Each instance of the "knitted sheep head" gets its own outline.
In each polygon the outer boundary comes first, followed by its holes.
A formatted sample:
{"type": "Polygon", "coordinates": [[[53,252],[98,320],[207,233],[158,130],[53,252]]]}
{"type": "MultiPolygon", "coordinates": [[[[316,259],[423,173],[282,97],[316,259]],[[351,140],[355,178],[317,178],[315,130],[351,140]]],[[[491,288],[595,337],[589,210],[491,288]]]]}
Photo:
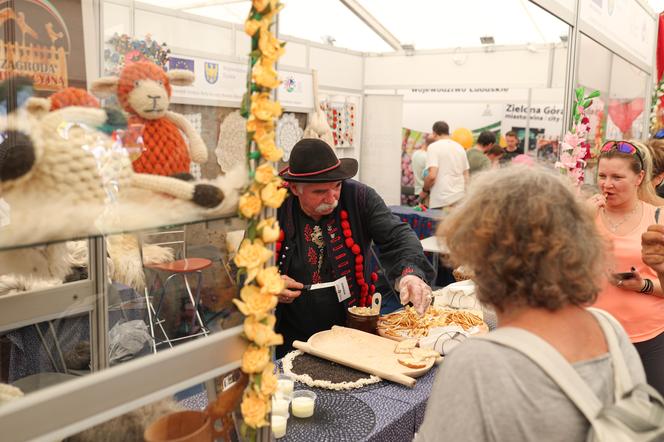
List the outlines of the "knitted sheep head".
{"type": "MultiPolygon", "coordinates": [[[[65,107],[76,106],[96,108],[101,108],[99,101],[93,96],[85,90],[80,88],[68,87],[52,94],[46,99],[49,104],[49,111],[57,110],[65,107]]],[[[27,103],[30,105],[30,101],[34,101],[34,98],[27,103]]]]}
{"type": "MultiPolygon", "coordinates": [[[[105,171],[113,171],[113,178],[119,187],[130,186],[132,172],[129,158],[121,153],[112,154],[112,140],[96,129],[107,121],[107,112],[97,108],[69,106],[50,112],[44,110],[51,103],[44,99],[31,99],[28,105],[30,117],[27,121],[10,116],[0,127],[8,135],[0,146],[0,152],[5,152],[10,159],[19,156],[32,158],[31,164],[24,163],[22,168],[15,169],[13,174],[3,173],[0,177],[0,192],[15,190],[31,195],[50,195],[75,204],[85,202],[103,203],[108,195],[103,185],[105,171]]],[[[16,166],[3,162],[1,166],[5,170],[16,166]]]]}
{"type": "MultiPolygon", "coordinates": [[[[46,113],[64,108],[73,106],[100,109],[101,106],[98,100],[86,90],[72,87],[69,87],[58,91],[46,98],[31,97],[27,100],[26,107],[29,114],[34,117],[42,116],[46,113]]],[[[122,111],[116,108],[104,107],[106,114],[106,122],[97,128],[106,134],[110,134],[117,129],[126,129],[127,125],[127,121],[122,111]]]]}
{"type": "Polygon", "coordinates": [[[143,137],[145,149],[142,155],[133,162],[135,172],[171,176],[189,176],[192,162],[200,164],[205,163],[208,157],[208,150],[200,135],[184,116],[168,110],[171,93],[171,85],[191,85],[195,77],[192,72],[184,70],[172,70],[165,72],[158,66],[153,63],[145,61],[128,64],[124,68],[119,77],[104,77],[93,82],[92,91],[99,96],[107,97],[115,93],[122,107],[129,115],[129,124],[139,123],[144,125],[143,137]]]}
{"type": "Polygon", "coordinates": [[[102,97],[108,97],[116,94],[123,109],[131,114],[135,114],[148,120],[155,120],[165,116],[169,105],[172,91],[171,84],[185,86],[193,84],[194,80],[194,74],[186,70],[171,70],[165,73],[162,68],[151,62],[143,61],[128,64],[122,71],[119,77],[103,77],[93,82],[92,89],[94,93],[102,97]]]}
{"type": "Polygon", "coordinates": [[[41,148],[35,148],[28,134],[29,127],[25,122],[18,118],[11,116],[7,119],[7,124],[5,129],[2,133],[0,144],[0,196],[3,190],[30,178],[37,156],[41,156],[43,151],[41,148]]]}

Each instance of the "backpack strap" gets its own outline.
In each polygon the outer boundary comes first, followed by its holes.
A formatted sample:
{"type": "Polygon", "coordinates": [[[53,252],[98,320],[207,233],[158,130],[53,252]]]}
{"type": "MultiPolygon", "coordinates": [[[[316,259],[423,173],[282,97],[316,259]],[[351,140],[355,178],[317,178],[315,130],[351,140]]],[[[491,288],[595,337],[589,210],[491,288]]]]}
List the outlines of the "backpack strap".
{"type": "Polygon", "coordinates": [[[659,393],[652,386],[642,383],[636,385],[632,391],[626,396],[630,396],[638,395],[642,401],[649,402],[654,405],[646,408],[634,409],[633,404],[626,401],[622,401],[616,402],[613,407],[605,407],[602,411],[600,415],[613,418],[625,424],[632,430],[636,432],[644,432],[653,431],[661,428],[664,421],[664,401],[659,393]]]}
{"type": "Polygon", "coordinates": [[[605,336],[612,362],[614,374],[614,392],[615,400],[618,401],[626,393],[631,391],[634,387],[632,379],[625,361],[615,332],[616,328],[622,328],[615,318],[603,310],[595,308],[588,308],[589,311],[593,312],[605,336]]]}
{"type": "Polygon", "coordinates": [[[614,417],[629,426],[632,430],[640,432],[651,431],[658,428],[659,423],[664,422],[664,399],[652,386],[645,384],[634,384],[618,343],[615,329],[621,327],[615,318],[605,311],[597,308],[587,308],[596,314],[597,319],[605,334],[612,360],[615,380],[614,388],[616,399],[615,407],[607,407],[602,411],[602,415],[614,417]],[[658,404],[649,409],[650,415],[644,415],[642,410],[638,414],[628,405],[620,401],[628,395],[640,394],[644,398],[648,397],[648,401],[658,404]]]}
{"type": "Polygon", "coordinates": [[[563,357],[559,352],[546,341],[534,334],[522,329],[513,327],[501,327],[486,335],[473,337],[472,339],[484,339],[514,349],[522,353],[538,365],[563,391],[591,423],[596,419],[602,408],[602,404],[594,393],[575,370],[563,357]]]}

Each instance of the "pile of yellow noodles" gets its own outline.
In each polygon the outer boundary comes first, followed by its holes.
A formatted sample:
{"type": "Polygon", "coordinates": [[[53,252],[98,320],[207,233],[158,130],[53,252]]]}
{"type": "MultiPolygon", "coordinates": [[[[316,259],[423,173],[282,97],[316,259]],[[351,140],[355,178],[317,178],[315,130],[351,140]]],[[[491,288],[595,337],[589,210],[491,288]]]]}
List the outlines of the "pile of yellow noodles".
{"type": "Polygon", "coordinates": [[[467,330],[472,327],[484,324],[482,318],[468,311],[462,310],[442,309],[430,306],[423,316],[418,315],[416,311],[413,307],[408,306],[404,310],[386,315],[380,318],[378,322],[378,328],[386,335],[397,337],[407,337],[416,338],[424,336],[428,336],[429,330],[434,327],[440,327],[455,324],[467,330]]]}

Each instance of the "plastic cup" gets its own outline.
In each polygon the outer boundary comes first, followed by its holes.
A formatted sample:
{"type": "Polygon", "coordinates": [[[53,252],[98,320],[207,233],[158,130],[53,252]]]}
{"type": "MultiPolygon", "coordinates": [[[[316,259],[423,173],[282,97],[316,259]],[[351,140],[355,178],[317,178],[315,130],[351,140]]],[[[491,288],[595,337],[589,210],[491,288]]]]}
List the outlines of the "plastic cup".
{"type": "Polygon", "coordinates": [[[282,392],[288,395],[292,395],[294,388],[294,377],[290,375],[286,374],[279,374],[277,380],[277,391],[282,392]]]}
{"type": "Polygon", "coordinates": [[[287,428],[287,424],[289,416],[288,412],[284,415],[274,414],[274,410],[271,419],[271,428],[275,438],[280,438],[286,435],[287,428]]]}
{"type": "Polygon", "coordinates": [[[298,390],[293,393],[291,404],[291,408],[293,416],[300,418],[306,418],[310,417],[314,414],[315,406],[316,395],[314,392],[307,390],[298,390]]]}
{"type": "Polygon", "coordinates": [[[274,395],[272,399],[272,413],[280,415],[287,415],[292,398],[292,396],[288,394],[281,392],[277,391],[274,395]]]}

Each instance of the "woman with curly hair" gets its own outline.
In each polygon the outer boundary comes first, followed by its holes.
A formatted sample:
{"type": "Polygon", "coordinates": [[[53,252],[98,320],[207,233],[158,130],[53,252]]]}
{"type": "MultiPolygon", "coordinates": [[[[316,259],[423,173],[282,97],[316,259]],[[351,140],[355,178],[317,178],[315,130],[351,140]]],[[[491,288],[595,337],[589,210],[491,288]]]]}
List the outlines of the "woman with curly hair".
{"type": "Polygon", "coordinates": [[[656,224],[657,208],[648,202],[654,200],[654,187],[650,180],[652,164],[648,149],[638,142],[618,141],[609,141],[602,147],[598,162],[598,184],[601,192],[589,200],[595,211],[595,220],[601,234],[611,242],[610,256],[605,270],[608,276],[599,293],[595,306],[611,313],[621,323],[641,357],[649,384],[664,395],[664,296],[659,279],[655,271],[643,262],[641,255],[641,237],[649,225],[656,224]]]}
{"type": "Polygon", "coordinates": [[[647,145],[652,161],[652,173],[651,184],[655,192],[654,196],[649,199],[643,199],[647,202],[656,206],[664,206],[664,186],[662,185],[664,182],[664,130],[660,130],[654,137],[650,139],[647,145]]]}
{"type": "MultiPolygon", "coordinates": [[[[442,222],[439,233],[449,247],[452,260],[473,270],[479,300],[495,309],[499,327],[517,327],[533,334],[547,342],[566,359],[604,404],[613,402],[613,371],[604,335],[595,314],[584,307],[594,301],[600,287],[604,258],[605,245],[587,208],[577,200],[568,183],[559,175],[537,168],[515,166],[480,174],[471,185],[467,199],[442,222]]],[[[469,339],[446,356],[435,383],[416,441],[580,441],[586,439],[590,423],[558,385],[530,358],[517,350],[482,339],[469,339]]],[[[615,333],[634,383],[644,382],[644,372],[637,353],[623,330],[613,320],[615,333]]]]}

